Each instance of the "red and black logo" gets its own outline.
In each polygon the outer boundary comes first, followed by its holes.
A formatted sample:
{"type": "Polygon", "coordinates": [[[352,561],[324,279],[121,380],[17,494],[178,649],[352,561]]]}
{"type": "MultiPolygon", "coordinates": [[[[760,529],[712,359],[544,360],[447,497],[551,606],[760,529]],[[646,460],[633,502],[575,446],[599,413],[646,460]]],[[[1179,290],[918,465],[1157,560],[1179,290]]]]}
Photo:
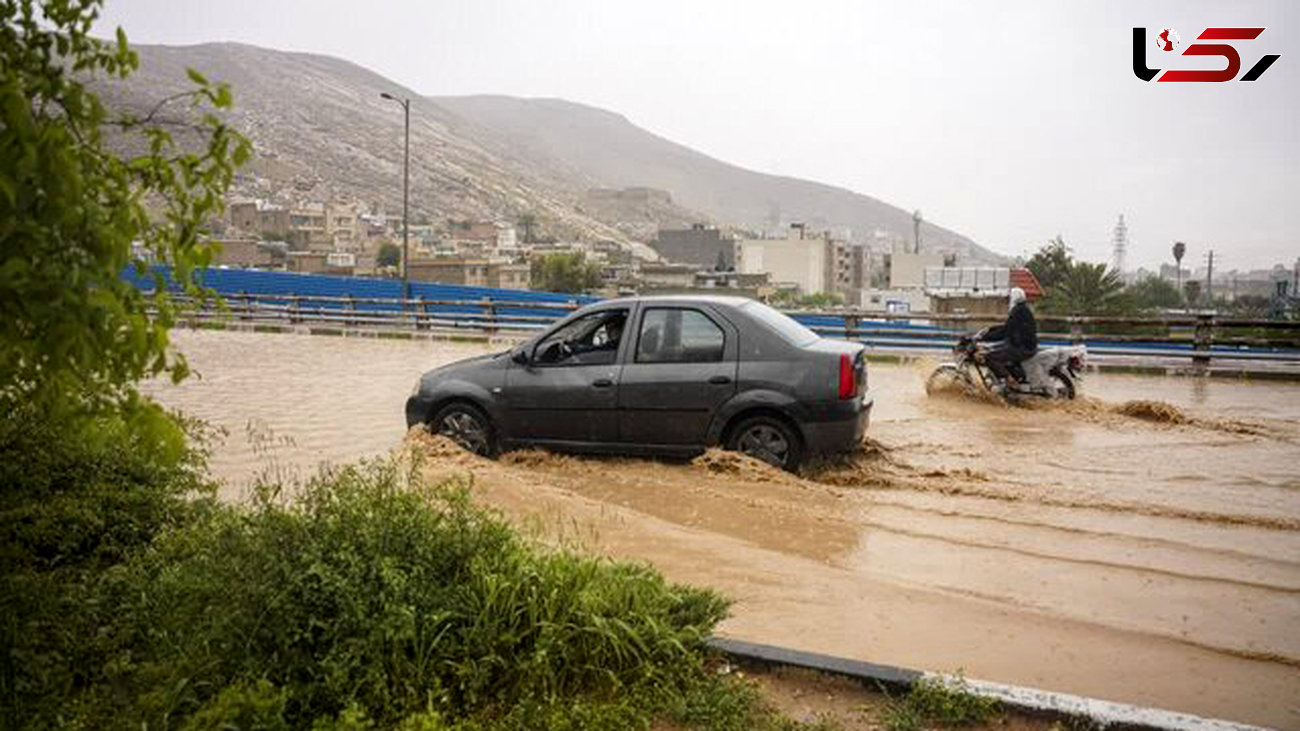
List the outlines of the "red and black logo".
{"type": "MultiPolygon", "coordinates": [[[[1241,59],[1236,47],[1227,43],[1192,43],[1182,52],[1181,56],[1217,56],[1227,60],[1226,68],[1219,70],[1167,70],[1156,80],[1160,82],[1222,82],[1234,80],[1241,68],[1241,59]]],[[[1146,28],[1134,27],[1132,35],[1132,61],[1134,74],[1143,81],[1151,81],[1162,70],[1147,68],[1145,50],[1147,34],[1146,28]]],[[[1197,37],[1197,41],[1247,41],[1257,39],[1266,28],[1234,28],[1214,27],[1207,28],[1197,37]]],[[[1279,58],[1280,54],[1267,54],[1260,58],[1239,80],[1244,81],[1256,81],[1279,58]]],[[[1163,52],[1173,52],[1181,43],[1179,35],[1171,28],[1165,28],[1157,35],[1155,45],[1163,52]]]]}

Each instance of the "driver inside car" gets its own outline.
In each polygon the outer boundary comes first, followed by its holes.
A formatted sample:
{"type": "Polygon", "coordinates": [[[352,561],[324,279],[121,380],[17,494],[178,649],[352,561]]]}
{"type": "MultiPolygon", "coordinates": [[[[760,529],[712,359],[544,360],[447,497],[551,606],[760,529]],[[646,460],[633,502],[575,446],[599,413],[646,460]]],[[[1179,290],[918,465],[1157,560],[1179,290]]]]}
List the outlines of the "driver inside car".
{"type": "Polygon", "coordinates": [[[626,312],[618,311],[611,314],[594,325],[572,333],[560,333],[561,338],[542,346],[539,362],[546,364],[573,363],[571,364],[594,365],[614,363],[626,319],[626,312]]]}
{"type": "MultiPolygon", "coordinates": [[[[625,317],[621,312],[607,319],[590,333],[587,338],[570,344],[570,348],[574,354],[580,356],[586,354],[604,352],[609,353],[609,362],[612,362],[620,343],[625,317]]],[[[589,358],[581,358],[582,362],[594,362],[589,358]]]]}

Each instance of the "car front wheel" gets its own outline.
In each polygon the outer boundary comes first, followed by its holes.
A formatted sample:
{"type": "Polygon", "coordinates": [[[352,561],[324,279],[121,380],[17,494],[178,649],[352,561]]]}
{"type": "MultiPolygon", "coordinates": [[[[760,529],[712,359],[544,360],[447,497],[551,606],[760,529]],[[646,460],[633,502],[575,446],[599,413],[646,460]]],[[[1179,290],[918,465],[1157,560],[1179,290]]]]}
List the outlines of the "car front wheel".
{"type": "Polygon", "coordinates": [[[783,469],[793,471],[798,468],[802,455],[802,447],[799,437],[790,426],[778,419],[766,416],[758,416],[744,420],[734,429],[726,445],[728,449],[741,452],[783,469]]]}
{"type": "Polygon", "coordinates": [[[487,457],[496,456],[497,446],[494,431],[488,417],[476,407],[463,403],[453,403],[441,408],[429,422],[429,432],[447,437],[471,453],[487,457]]]}

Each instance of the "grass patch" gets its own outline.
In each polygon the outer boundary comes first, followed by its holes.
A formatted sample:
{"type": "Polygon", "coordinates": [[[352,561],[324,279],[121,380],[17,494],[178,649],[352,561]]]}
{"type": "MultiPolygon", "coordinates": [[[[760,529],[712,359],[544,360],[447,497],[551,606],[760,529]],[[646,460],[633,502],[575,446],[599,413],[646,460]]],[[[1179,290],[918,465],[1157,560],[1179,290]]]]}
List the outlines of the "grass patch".
{"type": "Polygon", "coordinates": [[[285,331],[284,326],[278,325],[257,324],[253,326],[252,330],[256,333],[281,333],[285,331]]]}
{"type": "Polygon", "coordinates": [[[310,327],[308,332],[313,335],[336,336],[344,336],[344,330],[336,328],[310,327]]]}
{"type": "Polygon", "coordinates": [[[410,340],[414,337],[412,333],[392,331],[378,331],[375,336],[379,339],[410,340]]]}
{"type": "Polygon", "coordinates": [[[227,323],[221,321],[211,320],[196,320],[191,325],[194,329],[207,330],[214,330],[223,331],[228,329],[227,323]]]}
{"type": "Polygon", "coordinates": [[[948,727],[983,725],[1000,714],[1000,705],[996,699],[980,696],[971,692],[962,678],[958,677],[955,681],[949,682],[925,677],[913,683],[907,695],[900,699],[892,700],[886,709],[884,720],[886,728],[890,731],[914,731],[935,726],[948,727]]]}

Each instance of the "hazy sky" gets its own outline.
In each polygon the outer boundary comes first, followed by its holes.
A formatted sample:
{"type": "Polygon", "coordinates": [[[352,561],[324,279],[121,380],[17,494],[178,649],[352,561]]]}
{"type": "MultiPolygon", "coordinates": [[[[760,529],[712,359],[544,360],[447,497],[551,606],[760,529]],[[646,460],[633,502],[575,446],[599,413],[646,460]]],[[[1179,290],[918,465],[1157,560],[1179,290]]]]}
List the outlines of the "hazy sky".
{"type": "Polygon", "coordinates": [[[737,165],[844,186],[911,210],[1006,254],[1026,253],[1059,232],[1085,259],[1109,259],[1111,226],[1122,211],[1130,225],[1129,268],[1165,261],[1173,240],[1186,241],[1193,266],[1213,247],[1218,269],[1252,268],[1300,258],[1300,2],[938,2],[642,0],[460,0],[108,0],[101,33],[121,24],[133,42],[181,44],[223,40],[337,55],[429,95],[489,93],[562,98],[611,109],[652,132],[737,165]],[[1223,60],[1178,56],[1208,26],[1268,27],[1259,40],[1239,42],[1243,73],[1265,52],[1282,57],[1255,83],[1143,83],[1130,72],[1133,26],[1149,28],[1148,63],[1153,68],[1219,68],[1223,60]],[[1157,50],[1153,35],[1166,26],[1177,30],[1184,46],[1172,54],[1157,50]]]}

